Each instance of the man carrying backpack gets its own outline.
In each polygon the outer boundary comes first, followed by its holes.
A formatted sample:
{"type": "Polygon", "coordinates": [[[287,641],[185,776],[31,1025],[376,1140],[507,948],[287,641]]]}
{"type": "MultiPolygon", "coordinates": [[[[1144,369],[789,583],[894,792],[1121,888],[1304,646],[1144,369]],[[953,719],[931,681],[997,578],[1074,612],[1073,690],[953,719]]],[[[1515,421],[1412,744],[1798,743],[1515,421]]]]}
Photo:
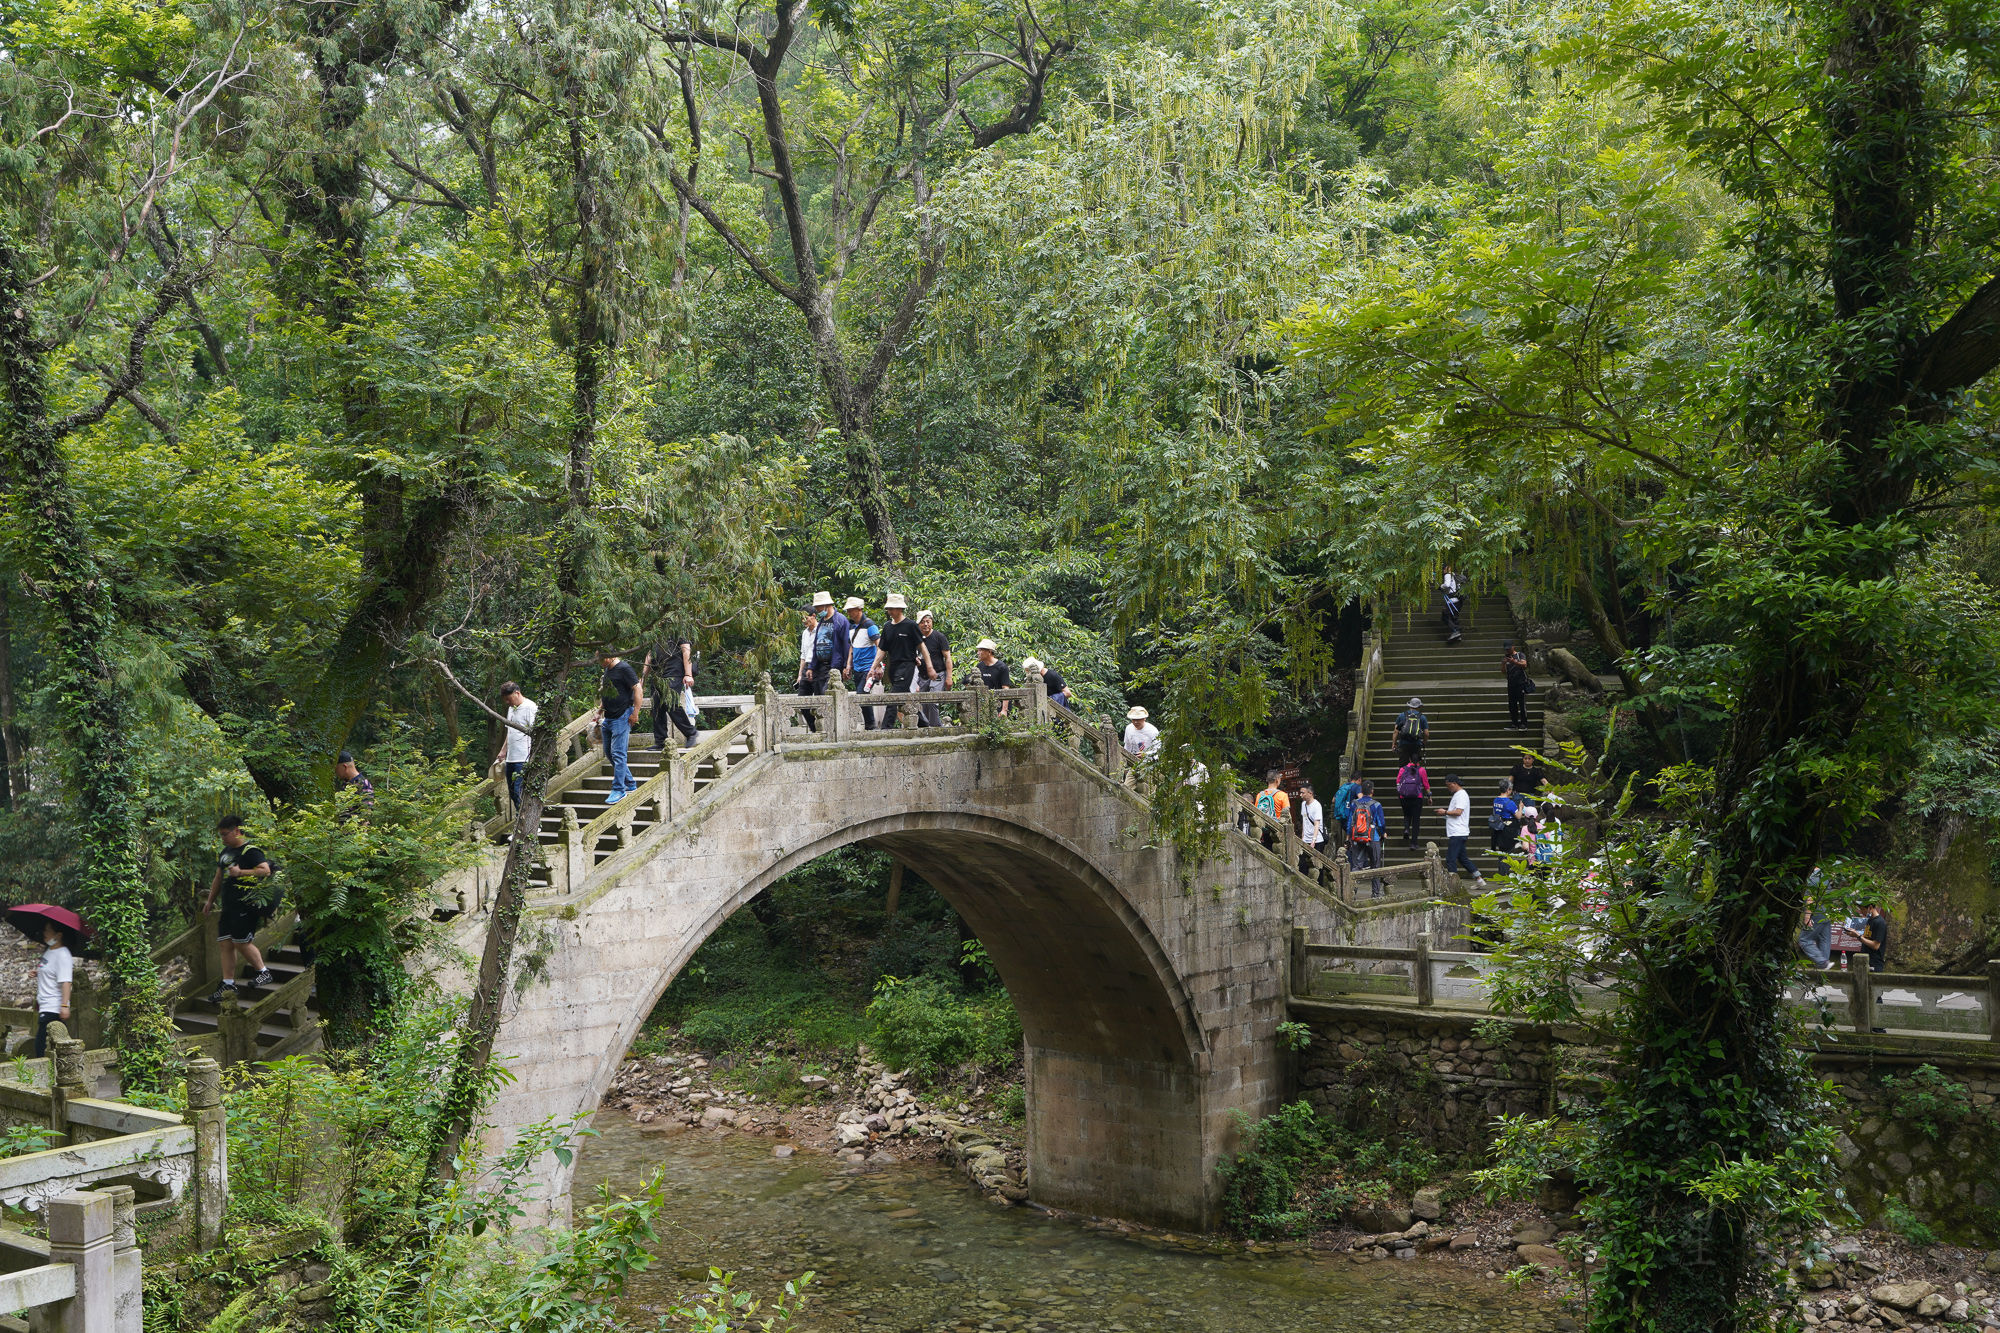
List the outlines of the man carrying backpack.
{"type": "Polygon", "coordinates": [[[1420,823],[1425,801],[1431,794],[1431,786],[1426,769],[1418,760],[1412,760],[1405,763],[1399,771],[1396,780],[1396,790],[1400,802],[1404,823],[1404,834],[1407,847],[1414,852],[1419,846],[1420,823]]]}
{"type": "Polygon", "coordinates": [[[1440,583],[1443,605],[1443,618],[1447,645],[1458,642],[1462,637],[1459,621],[1459,616],[1462,604],[1462,587],[1455,573],[1447,565],[1440,583]]]}
{"type": "MultiPolygon", "coordinates": [[[[1347,822],[1349,864],[1351,869],[1359,870],[1380,868],[1382,861],[1383,826],[1385,821],[1382,805],[1374,798],[1372,782],[1364,781],[1350,809],[1347,822]]],[[[1381,881],[1376,879],[1372,896],[1381,896],[1381,881]]]]}
{"type": "Polygon", "coordinates": [[[1358,780],[1349,778],[1337,789],[1333,801],[1333,821],[1332,828],[1335,838],[1343,845],[1346,841],[1346,826],[1353,804],[1360,794],[1361,785],[1358,780]]]}
{"type": "Polygon", "coordinates": [[[1405,710],[1398,715],[1393,725],[1394,735],[1400,758],[1405,763],[1421,759],[1428,739],[1428,718],[1422,711],[1422,699],[1412,696],[1405,710]]]}
{"type": "MultiPolygon", "coordinates": [[[[1280,774],[1278,770],[1272,770],[1267,773],[1267,785],[1255,798],[1255,804],[1258,811],[1273,822],[1289,825],[1290,798],[1280,787],[1280,774]]],[[[1268,848],[1275,844],[1275,836],[1267,828],[1263,834],[1264,845],[1268,848]]]]}

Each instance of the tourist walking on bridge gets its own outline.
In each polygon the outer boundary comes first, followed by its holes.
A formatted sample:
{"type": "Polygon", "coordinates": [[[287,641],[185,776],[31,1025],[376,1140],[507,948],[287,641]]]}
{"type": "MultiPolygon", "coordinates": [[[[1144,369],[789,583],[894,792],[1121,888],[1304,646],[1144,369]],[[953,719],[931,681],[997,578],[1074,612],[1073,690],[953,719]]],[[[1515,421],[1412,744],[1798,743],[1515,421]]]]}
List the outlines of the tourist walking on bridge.
{"type": "Polygon", "coordinates": [[[1429,721],[1422,709],[1422,699],[1413,696],[1393,724],[1393,734],[1400,758],[1405,763],[1421,759],[1428,740],[1429,721]]]}
{"type": "MultiPolygon", "coordinates": [[[[920,676],[926,674],[927,656],[924,633],[920,626],[907,619],[906,598],[901,594],[890,594],[885,600],[885,611],[890,623],[880,631],[880,653],[873,665],[873,673],[878,681],[886,677],[888,692],[898,694],[916,693],[920,676]]],[[[885,728],[895,728],[900,720],[901,705],[889,705],[883,711],[885,728]]],[[[918,721],[921,726],[925,719],[920,711],[918,721]]]]}
{"type": "MultiPolygon", "coordinates": [[[[1299,789],[1300,838],[1306,848],[1324,855],[1327,841],[1327,832],[1323,808],[1310,782],[1303,782],[1299,789]]],[[[1309,873],[1310,859],[1302,854],[1299,867],[1302,873],[1309,873]]]]}
{"type": "Polygon", "coordinates": [[[598,654],[604,672],[601,678],[599,712],[603,748],[612,768],[612,786],[604,804],[613,805],[638,788],[628,764],[629,738],[639,714],[641,693],[638,673],[614,650],[606,648],[598,654]]]}
{"type": "MultiPolygon", "coordinates": [[[[798,693],[804,696],[823,696],[829,691],[833,675],[847,670],[851,655],[851,628],[847,618],[834,614],[834,600],[830,591],[822,590],[815,594],[811,627],[812,637],[809,660],[803,670],[798,693]]],[[[812,714],[808,713],[808,726],[816,731],[811,722],[812,714]]]]}
{"type": "Polygon", "coordinates": [[[248,843],[240,815],[223,816],[216,826],[224,845],[202,911],[204,917],[213,911],[219,895],[223,906],[218,924],[222,979],[217,989],[206,998],[215,1003],[235,1000],[239,954],[255,970],[251,985],[269,985],[273,979],[253,938],[269,912],[250,896],[250,887],[272,875],[272,865],[261,849],[248,843]]]}
{"type": "Polygon", "coordinates": [[[538,711],[537,705],[526,697],[518,684],[510,681],[502,685],[502,700],[507,709],[502,750],[505,775],[513,807],[519,809],[522,791],[522,775],[528,759],[531,742],[531,733],[538,711]]]}
{"type": "Polygon", "coordinates": [[[1150,722],[1148,712],[1144,707],[1135,705],[1127,711],[1128,724],[1123,734],[1122,746],[1127,756],[1132,759],[1147,759],[1158,753],[1161,743],[1160,732],[1156,726],[1150,722]]]}
{"type": "MultiPolygon", "coordinates": [[[[917,623],[923,638],[923,652],[919,659],[920,669],[916,687],[919,692],[944,692],[952,687],[953,663],[947,638],[937,627],[934,611],[924,610],[918,614],[917,623]]],[[[919,726],[936,727],[941,725],[940,709],[935,703],[923,705],[919,715],[919,726]]]]}
{"type": "Polygon", "coordinates": [[[1467,852],[1466,845],[1470,835],[1471,798],[1455,774],[1446,776],[1445,782],[1450,792],[1447,808],[1434,808],[1435,812],[1444,816],[1447,847],[1444,869],[1446,873],[1455,875],[1460,866],[1472,873],[1475,887],[1484,887],[1484,877],[1467,852]]]}
{"type": "Polygon", "coordinates": [[[641,683],[650,682],[651,725],[655,749],[665,753],[670,728],[680,733],[684,747],[694,745],[699,731],[683,700],[683,694],[692,686],[695,674],[691,641],[678,634],[670,634],[650,648],[641,668],[641,683]]]}
{"type": "Polygon", "coordinates": [[[1535,687],[1528,670],[1528,660],[1524,652],[1512,641],[1507,641],[1503,655],[1502,668],[1506,683],[1510,728],[1525,730],[1528,726],[1527,696],[1535,687]]]}
{"type": "MultiPolygon", "coordinates": [[[[881,692],[881,673],[874,669],[879,659],[878,644],[882,632],[879,626],[866,615],[864,601],[859,597],[849,597],[845,603],[844,614],[850,626],[850,650],[848,669],[857,691],[863,694],[881,692]]],[[[865,730],[877,729],[877,709],[865,706],[861,710],[865,730]]]]}
{"type": "MultiPolygon", "coordinates": [[[[1011,688],[1011,671],[1007,664],[998,658],[996,643],[990,639],[981,639],[976,648],[978,664],[977,669],[983,682],[989,690],[1011,688]]],[[[998,710],[999,716],[1008,716],[1011,706],[1010,701],[1001,701],[998,710]]]]}
{"type": "MultiPolygon", "coordinates": [[[[1378,869],[1383,865],[1384,809],[1375,797],[1372,781],[1363,780],[1347,815],[1348,861],[1352,870],[1378,869]]],[[[1373,882],[1373,897],[1382,896],[1381,880],[1378,876],[1373,882]]]]}
{"type": "MultiPolygon", "coordinates": [[[[802,611],[803,627],[800,634],[799,663],[794,685],[794,694],[805,695],[812,692],[808,687],[811,673],[818,620],[811,607],[802,611]]],[[[817,731],[817,721],[814,712],[802,710],[800,715],[809,731],[817,731]]]]}
{"type": "Polygon", "coordinates": [[[1403,818],[1406,847],[1414,852],[1419,846],[1420,824],[1425,802],[1431,795],[1432,790],[1427,771],[1420,761],[1413,759],[1402,764],[1396,779],[1396,789],[1403,818]]]}
{"type": "Polygon", "coordinates": [[[1056,669],[1045,665],[1033,656],[1023,661],[1024,673],[1040,672],[1043,683],[1050,701],[1066,709],[1073,710],[1064,678],[1056,669]]]}

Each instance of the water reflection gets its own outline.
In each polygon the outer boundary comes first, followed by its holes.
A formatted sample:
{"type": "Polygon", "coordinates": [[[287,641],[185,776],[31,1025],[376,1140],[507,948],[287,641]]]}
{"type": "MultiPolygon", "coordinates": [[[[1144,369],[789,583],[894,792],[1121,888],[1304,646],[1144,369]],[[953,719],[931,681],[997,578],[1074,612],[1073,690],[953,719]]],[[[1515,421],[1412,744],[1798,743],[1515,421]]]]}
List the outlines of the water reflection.
{"type": "Polygon", "coordinates": [[[1107,1333],[1316,1333],[1327,1327],[1446,1330],[1555,1330],[1558,1313],[1550,1307],[1424,1264],[1352,1264],[1345,1258],[1268,1255],[1104,1232],[1028,1209],[995,1207],[938,1164],[902,1163],[854,1167],[815,1153],[777,1160],[770,1140],[706,1131],[646,1135],[622,1115],[605,1112],[578,1159],[578,1198],[604,1180],[617,1189],[660,1169],[669,1184],[659,1264],[637,1280],[628,1303],[633,1314],[659,1313],[705,1285],[707,1264],[737,1270],[746,1289],[761,1291],[809,1267],[823,1276],[801,1329],[941,1333],[965,1330],[1103,1330],[1107,1333]]]}

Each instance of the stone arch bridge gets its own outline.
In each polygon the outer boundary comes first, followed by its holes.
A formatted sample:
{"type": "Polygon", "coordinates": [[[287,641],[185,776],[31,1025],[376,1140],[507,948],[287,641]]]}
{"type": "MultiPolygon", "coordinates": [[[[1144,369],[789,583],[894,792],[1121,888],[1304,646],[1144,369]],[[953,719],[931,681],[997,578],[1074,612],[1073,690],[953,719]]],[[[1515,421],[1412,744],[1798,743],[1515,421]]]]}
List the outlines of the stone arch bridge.
{"type": "MultiPolygon", "coordinates": [[[[815,701],[771,693],[732,702],[737,714],[691,749],[661,757],[636,794],[607,809],[608,779],[583,717],[561,734],[567,765],[551,783],[536,890],[524,921],[496,1050],[515,1074],[490,1114],[497,1133],[592,1112],[657,999],[704,940],[764,887],[826,852],[857,842],[888,851],[936,887],[976,932],[1016,1003],[1026,1033],[1028,1190],[1036,1201],[1090,1213],[1190,1227],[1215,1221],[1219,1162],[1234,1146],[1233,1112],[1267,1115],[1286,1092],[1287,1061],[1275,1034],[1286,1013],[1290,928],[1301,925],[1329,943],[1405,946],[1422,930],[1442,939],[1461,928],[1465,910],[1437,900],[1435,866],[1419,866],[1419,888],[1354,905],[1346,899],[1363,886],[1303,853],[1292,832],[1239,813],[1221,851],[1187,874],[1154,835],[1140,775],[1128,772],[1110,724],[1093,725],[1058,707],[1034,679],[1026,689],[895,696],[938,708],[940,726],[919,730],[907,703],[899,726],[865,730],[857,697],[840,691],[815,701]]],[[[476,959],[502,858],[497,851],[448,885],[465,909],[456,939],[476,959]]],[[[567,1193],[567,1168],[552,1166],[551,1198],[567,1193]]],[[[505,808],[484,830],[498,836],[512,821],[505,808]]],[[[488,789],[505,805],[504,782],[488,789]]]]}

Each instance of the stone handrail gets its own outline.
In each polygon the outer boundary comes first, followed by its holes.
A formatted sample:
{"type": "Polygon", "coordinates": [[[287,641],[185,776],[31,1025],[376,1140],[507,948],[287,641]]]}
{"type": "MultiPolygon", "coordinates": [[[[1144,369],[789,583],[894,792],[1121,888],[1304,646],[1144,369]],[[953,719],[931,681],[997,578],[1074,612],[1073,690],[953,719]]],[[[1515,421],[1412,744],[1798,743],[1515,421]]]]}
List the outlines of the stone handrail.
{"type": "MultiPolygon", "coordinates": [[[[2000,1045],[2000,960],[1994,960],[1985,975],[1955,976],[1870,972],[1864,968],[1806,972],[1787,986],[1787,1002],[1795,1008],[1823,1013],[1830,1002],[1846,1003],[1848,1012],[1840,1026],[1859,1034],[1871,1034],[1877,1026],[1890,1027],[1903,1034],[2000,1045]]],[[[1313,944],[1303,928],[1294,928],[1292,943],[1292,994],[1299,999],[1318,998],[1328,964],[1402,964],[1395,973],[1357,971],[1340,977],[1344,993],[1364,995],[1369,1003],[1410,998],[1421,1008],[1436,1005],[1491,1011],[1484,976],[1493,963],[1492,955],[1430,949],[1427,935],[1419,935],[1417,947],[1406,949],[1313,944]]],[[[1609,994],[1600,987],[1583,988],[1586,1007],[1609,1002],[1609,994]]]]}
{"type": "Polygon", "coordinates": [[[1240,793],[1235,796],[1238,831],[1277,854],[1307,879],[1330,891],[1341,905],[1358,909],[1374,905],[1400,904],[1423,898],[1451,897],[1451,880],[1445,875],[1435,844],[1428,845],[1424,861],[1377,868],[1353,869],[1340,857],[1326,855],[1303,844],[1289,818],[1278,820],[1256,808],[1254,798],[1240,793]],[[1386,882],[1413,877],[1421,881],[1412,889],[1385,889],[1386,882]]]}
{"type": "Polygon", "coordinates": [[[110,1186],[95,1190],[66,1192],[49,1200],[44,1210],[48,1229],[47,1241],[10,1228],[0,1228],[0,1263],[13,1270],[0,1275],[0,1310],[30,1312],[30,1328],[76,1333],[125,1333],[140,1326],[143,1300],[143,1255],[138,1243],[133,1192],[129,1186],[110,1186]]]}
{"type": "Polygon", "coordinates": [[[263,1053],[262,1059],[276,1059],[307,1043],[317,1025],[312,1021],[296,1022],[299,1017],[308,1014],[306,1002],[316,981],[315,969],[307,968],[249,1006],[223,1006],[217,1020],[223,1046],[222,1057],[226,1063],[241,1063],[260,1056],[257,1040],[261,1028],[281,1009],[289,1008],[295,1017],[295,1035],[278,1044],[288,1049],[263,1053]]]}
{"type": "Polygon", "coordinates": [[[52,1200],[76,1190],[116,1180],[149,1181],[161,1197],[141,1205],[148,1211],[163,1207],[188,1222],[201,1249],[220,1242],[228,1189],[219,1067],[205,1055],[189,1060],[185,1117],[88,1095],[88,1066],[83,1045],[58,1022],[48,1029],[53,1052],[49,1087],[0,1078],[0,1123],[46,1125],[61,1141],[57,1148],[0,1159],[0,1205],[40,1211],[52,1200]]]}

